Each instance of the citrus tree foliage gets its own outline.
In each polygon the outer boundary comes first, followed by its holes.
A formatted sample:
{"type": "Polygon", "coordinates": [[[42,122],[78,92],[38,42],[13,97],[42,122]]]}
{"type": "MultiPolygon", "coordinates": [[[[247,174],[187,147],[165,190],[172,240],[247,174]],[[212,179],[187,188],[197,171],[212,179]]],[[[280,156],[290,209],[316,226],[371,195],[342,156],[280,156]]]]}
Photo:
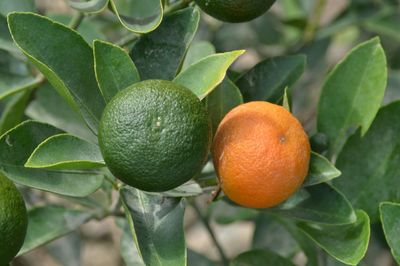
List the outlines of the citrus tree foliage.
{"type": "Polygon", "coordinates": [[[67,234],[75,241],[74,231],[91,220],[112,217],[122,233],[120,249],[121,256],[127,265],[295,265],[295,255],[303,252],[309,265],[371,265],[376,243],[385,239],[394,261],[400,264],[400,191],[399,186],[400,170],[400,59],[399,3],[395,1],[349,1],[325,23],[319,23],[328,1],[265,1],[273,8],[256,19],[243,23],[224,23],[212,18],[200,9],[209,1],[173,0],[65,0],[72,12],[65,14],[55,14],[36,7],[34,0],[1,0],[0,5],[0,173],[16,184],[24,194],[28,212],[28,230],[18,257],[67,234]],[[267,209],[251,209],[237,206],[222,195],[215,197],[205,210],[197,205],[219,184],[210,161],[200,175],[179,187],[165,192],[148,193],[126,185],[114,177],[107,168],[99,148],[97,137],[101,116],[106,105],[118,92],[138,82],[150,79],[165,79],[184,86],[192,91],[208,109],[213,134],[225,115],[236,106],[248,101],[266,101],[283,105],[301,119],[311,141],[312,149],[309,172],[302,187],[281,205],[267,209]],[[252,244],[247,251],[235,256],[227,256],[214,237],[210,222],[226,225],[243,220],[250,221],[255,227],[252,244]],[[185,242],[184,215],[188,208],[194,209],[215,241],[220,253],[219,261],[189,249],[185,242]],[[56,204],[44,204],[34,197],[39,190],[45,195],[53,194],[64,199],[56,204]],[[338,55],[326,57],[331,48],[343,44],[338,55]]]}

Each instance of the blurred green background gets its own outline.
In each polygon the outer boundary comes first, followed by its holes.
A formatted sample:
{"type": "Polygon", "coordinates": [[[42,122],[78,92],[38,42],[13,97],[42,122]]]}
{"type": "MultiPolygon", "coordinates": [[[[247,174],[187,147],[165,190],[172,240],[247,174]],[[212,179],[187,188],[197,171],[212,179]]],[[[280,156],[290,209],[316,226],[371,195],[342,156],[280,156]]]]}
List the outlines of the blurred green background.
{"type": "MultiPolygon", "coordinates": [[[[223,23],[203,14],[198,32],[193,42],[207,41],[213,44],[218,52],[244,49],[248,51],[232,66],[232,77],[249,69],[262,60],[275,56],[301,53],[307,55],[307,65],[305,73],[295,85],[292,97],[293,111],[303,124],[310,136],[315,132],[316,107],[321,88],[327,73],[352,47],[374,36],[379,36],[388,58],[389,77],[384,104],[400,98],[400,0],[278,0],[269,12],[251,22],[238,24],[223,23]]],[[[121,232],[110,218],[100,222],[90,222],[77,231],[44,247],[40,248],[17,259],[14,265],[76,265],[95,266],[123,265],[118,248],[121,232]]],[[[264,218],[255,215],[251,210],[235,209],[229,208],[222,200],[206,211],[212,217],[212,225],[227,255],[234,256],[252,247],[267,247],[283,255],[293,251],[294,261],[297,265],[305,265],[305,255],[296,251],[296,243],[283,227],[269,219],[270,224],[254,233],[255,224],[260,222],[264,218]]],[[[10,40],[4,12],[0,16],[0,98],[0,121],[4,120],[4,114],[8,112],[10,104],[18,100],[27,106],[25,112],[13,114],[16,121],[29,118],[54,119],[48,110],[57,110],[61,116],[64,107],[57,104],[61,101],[53,91],[45,87],[41,88],[32,99],[24,99],[22,93],[6,97],[1,97],[8,89],[22,84],[34,76],[36,72],[10,40]],[[53,103],[41,102],[41,99],[54,99],[53,103]]],[[[107,10],[101,13],[88,16],[79,27],[79,31],[90,44],[96,38],[118,43],[123,42],[125,37],[130,34],[119,22],[111,11],[107,10]]],[[[196,252],[201,253],[212,259],[218,259],[218,253],[205,229],[193,210],[189,207],[185,218],[186,238],[188,246],[192,251],[189,257],[196,258],[196,252]]],[[[395,265],[387,248],[379,224],[373,232],[372,239],[368,253],[364,261],[365,265],[395,265]]],[[[36,6],[32,8],[63,23],[68,23],[75,11],[64,0],[36,0],[36,6]]],[[[31,191],[25,194],[28,202],[38,204],[65,203],[62,198],[39,191],[31,191]]],[[[12,121],[8,123],[1,122],[0,132],[3,132],[13,126],[12,121]]],[[[321,258],[329,265],[338,265],[326,258],[321,258]]],[[[205,203],[205,198],[197,198],[200,204],[205,203]]],[[[4,0],[0,0],[0,11],[2,6],[4,0]]],[[[98,195],[100,201],[103,195],[98,195]]]]}

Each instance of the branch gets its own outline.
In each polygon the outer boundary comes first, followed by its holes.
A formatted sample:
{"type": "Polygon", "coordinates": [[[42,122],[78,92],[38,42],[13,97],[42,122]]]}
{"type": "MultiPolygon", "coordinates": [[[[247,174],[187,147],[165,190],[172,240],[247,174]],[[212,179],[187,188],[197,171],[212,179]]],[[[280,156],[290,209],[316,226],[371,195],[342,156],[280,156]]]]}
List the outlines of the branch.
{"type": "Polygon", "coordinates": [[[78,13],[75,13],[68,25],[69,28],[77,30],[76,29],[79,27],[83,20],[85,16],[84,13],[80,12],[76,12],[78,13]]]}
{"type": "Polygon", "coordinates": [[[199,208],[195,202],[193,201],[191,204],[200,219],[206,228],[210,235],[220,255],[223,265],[227,266],[229,265],[229,261],[217,239],[216,238],[214,233],[209,223],[208,219],[204,216],[199,208]]]}

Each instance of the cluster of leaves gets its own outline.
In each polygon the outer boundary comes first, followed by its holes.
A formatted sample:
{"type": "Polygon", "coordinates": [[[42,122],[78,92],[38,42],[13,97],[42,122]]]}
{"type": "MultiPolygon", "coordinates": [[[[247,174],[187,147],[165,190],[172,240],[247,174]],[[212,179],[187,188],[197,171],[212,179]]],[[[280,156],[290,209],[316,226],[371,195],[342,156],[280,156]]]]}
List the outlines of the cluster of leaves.
{"type": "MultiPolygon", "coordinates": [[[[356,27],[368,37],[374,32],[381,35],[383,45],[388,37],[399,41],[400,36],[394,25],[396,14],[389,1],[378,6],[354,0],[329,26],[316,30],[312,16],[317,10],[309,11],[296,0],[282,1],[283,19],[270,13],[253,22],[237,25],[223,24],[212,42],[192,40],[206,30],[200,22],[200,11],[187,1],[177,2],[141,0],[124,1],[114,0],[68,1],[71,7],[89,14],[83,22],[82,12],[73,18],[69,27],[64,25],[69,18],[49,14],[45,17],[38,15],[32,1],[13,0],[0,2],[0,97],[2,104],[0,124],[0,166],[5,175],[30,193],[37,189],[59,195],[76,204],[76,209],[59,206],[36,206],[35,200],[26,200],[30,204],[28,233],[20,255],[73,231],[90,220],[114,216],[116,223],[124,233],[121,239],[121,254],[127,265],[186,265],[189,256],[189,265],[215,264],[202,255],[187,251],[184,235],[183,218],[186,205],[193,205],[197,209],[195,198],[216,184],[215,173],[209,163],[197,179],[166,193],[146,193],[119,183],[107,170],[99,150],[96,137],[99,120],[104,106],[118,91],[140,80],[153,79],[171,80],[192,90],[208,107],[214,131],[226,112],[245,101],[262,100],[283,104],[290,109],[290,102],[296,103],[295,83],[301,78],[308,62],[310,70],[316,64],[322,64],[322,58],[332,41],[332,35],[349,27],[356,27]],[[238,73],[227,69],[245,51],[239,50],[216,54],[216,48],[223,51],[244,47],[249,39],[240,34],[233,36],[229,32],[238,27],[245,27],[244,33],[257,36],[254,46],[277,45],[293,52],[289,55],[269,56],[244,73],[238,73]],[[108,19],[90,14],[102,11],[108,5],[114,13],[108,19]],[[95,30],[101,25],[114,25],[109,36],[95,30]],[[113,34],[122,36],[121,47],[105,40],[113,40],[113,34]],[[119,195],[115,200],[112,195],[116,189],[119,195]]],[[[393,70],[399,62],[387,60],[380,39],[373,38],[356,46],[327,74],[319,100],[315,133],[311,139],[313,148],[309,173],[302,188],[282,205],[266,210],[243,209],[224,199],[212,203],[206,214],[197,210],[207,227],[209,219],[225,225],[240,220],[252,220],[256,225],[252,249],[232,259],[232,265],[292,265],[291,258],[301,250],[306,256],[308,265],[319,265],[323,259],[332,265],[357,265],[364,258],[370,241],[371,225],[381,224],[388,244],[396,261],[400,264],[400,248],[398,234],[400,211],[400,193],[396,185],[400,155],[399,146],[400,102],[394,101],[381,108],[388,77],[387,63],[393,70]]],[[[372,233],[382,233],[379,225],[372,233]]],[[[395,46],[385,51],[398,51],[395,46]]]]}

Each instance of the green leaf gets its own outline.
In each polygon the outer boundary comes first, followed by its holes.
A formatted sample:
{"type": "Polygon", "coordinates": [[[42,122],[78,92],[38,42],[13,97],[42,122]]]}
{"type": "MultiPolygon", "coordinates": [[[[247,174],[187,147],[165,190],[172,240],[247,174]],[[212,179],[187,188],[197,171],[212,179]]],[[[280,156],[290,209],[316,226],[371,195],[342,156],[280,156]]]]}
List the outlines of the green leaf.
{"type": "Polygon", "coordinates": [[[67,104],[50,84],[46,82],[35,91],[35,96],[34,98],[26,110],[26,115],[35,120],[52,125],[63,130],[93,143],[97,143],[97,137],[89,129],[81,117],[67,104]]]}
{"type": "Polygon", "coordinates": [[[380,212],[382,224],[386,239],[391,249],[391,252],[397,263],[400,264],[400,241],[399,237],[400,221],[400,203],[385,202],[380,203],[380,212]]]}
{"type": "Polygon", "coordinates": [[[318,30],[315,35],[315,39],[321,39],[333,36],[338,35],[349,28],[349,27],[361,24],[365,21],[377,15],[383,10],[378,8],[372,7],[374,8],[358,8],[358,10],[354,10],[353,8],[348,8],[342,12],[338,18],[328,25],[318,30]]]}
{"type": "Polygon", "coordinates": [[[288,230],[286,228],[275,216],[267,213],[260,213],[255,222],[255,229],[253,235],[252,248],[257,249],[270,250],[284,257],[291,257],[297,253],[299,249],[299,246],[288,230]]]}
{"type": "Polygon", "coordinates": [[[240,49],[244,47],[253,47],[258,44],[256,32],[254,28],[251,23],[225,23],[215,29],[217,30],[213,33],[212,42],[216,46],[218,51],[228,51],[233,50],[240,49]]]}
{"type": "Polygon", "coordinates": [[[283,217],[275,216],[275,219],[282,224],[291,235],[297,242],[297,243],[306,256],[307,258],[307,266],[318,266],[319,264],[319,253],[316,246],[312,240],[310,240],[308,236],[302,231],[298,228],[294,220],[288,219],[283,219],[283,217]]]}
{"type": "Polygon", "coordinates": [[[188,260],[187,265],[190,266],[214,266],[217,264],[214,262],[204,255],[196,252],[190,249],[188,249],[188,260]]]}
{"type": "Polygon", "coordinates": [[[28,90],[16,95],[6,103],[5,107],[2,111],[0,121],[0,135],[19,124],[24,118],[24,112],[26,108],[29,103],[29,100],[31,96],[32,91],[28,90]]]}
{"type": "MultiPolygon", "coordinates": [[[[76,30],[89,45],[91,45],[95,39],[107,39],[107,37],[104,33],[104,25],[100,17],[95,17],[88,19],[83,19],[76,30]]],[[[46,13],[46,16],[55,21],[64,24],[67,28],[73,18],[73,14],[57,13],[46,13]]]]}
{"type": "Polygon", "coordinates": [[[61,133],[60,130],[52,126],[34,121],[26,121],[4,134],[0,138],[0,169],[5,173],[7,177],[17,183],[31,187],[64,195],[78,197],[84,197],[96,191],[101,185],[103,181],[103,175],[91,172],[75,171],[64,171],[24,168],[24,164],[37,146],[50,136],[61,133]]]}
{"type": "Polygon", "coordinates": [[[214,89],[206,98],[207,108],[211,119],[212,129],[215,134],[219,124],[227,113],[235,107],[243,103],[243,98],[240,91],[237,87],[230,79],[226,77],[219,86],[214,89]]]}
{"type": "Polygon", "coordinates": [[[391,14],[384,16],[376,16],[376,17],[372,19],[366,20],[363,26],[368,30],[380,35],[381,36],[386,36],[391,38],[395,41],[400,42],[400,34],[398,30],[398,26],[400,22],[397,12],[396,13],[394,9],[393,11],[395,12],[391,12],[391,14]]]}
{"type": "Polygon", "coordinates": [[[336,189],[327,183],[322,183],[315,186],[311,186],[299,191],[298,193],[304,193],[303,199],[298,202],[297,198],[292,204],[292,198],[296,198],[296,194],[290,198],[285,202],[277,207],[272,209],[267,209],[290,217],[294,219],[323,224],[346,224],[354,222],[356,218],[353,208],[346,198],[336,189]]]}
{"type": "Polygon", "coordinates": [[[282,56],[269,58],[259,63],[238,79],[237,84],[243,95],[245,102],[259,100],[263,100],[271,102],[277,102],[281,100],[283,96],[285,88],[287,87],[291,88],[294,83],[299,79],[303,72],[306,64],[306,59],[304,55],[294,55],[292,56],[282,56]]]}
{"type": "Polygon", "coordinates": [[[138,251],[134,241],[131,233],[129,224],[127,220],[122,218],[118,218],[117,220],[116,218],[116,223],[118,226],[122,231],[122,235],[120,241],[120,251],[121,255],[124,260],[125,264],[128,266],[145,266],[145,265],[138,251]]]}
{"type": "Polygon", "coordinates": [[[125,50],[111,43],[98,40],[95,40],[93,44],[96,77],[99,87],[106,102],[109,102],[115,94],[128,86],[140,81],[139,73],[135,65],[125,50]]]}
{"type": "Polygon", "coordinates": [[[341,173],[328,159],[321,155],[311,151],[311,155],[309,172],[302,186],[310,186],[329,181],[341,175],[341,173]]]}
{"type": "Polygon", "coordinates": [[[146,265],[161,265],[165,266],[186,265],[187,256],[186,251],[183,226],[184,201],[179,198],[164,197],[156,194],[149,194],[130,187],[123,187],[120,192],[122,200],[134,239],[142,258],[146,265]]]}
{"type": "Polygon", "coordinates": [[[230,65],[241,55],[246,51],[243,50],[231,51],[233,52],[222,53],[211,55],[193,64],[188,68],[184,71],[178,74],[173,81],[188,88],[193,92],[201,99],[205,98],[214,88],[222,82],[230,65]]]}
{"type": "MultiPolygon", "coordinates": [[[[389,71],[388,82],[387,89],[386,87],[385,94],[383,104],[385,105],[397,100],[400,100],[400,90],[397,89],[400,87],[400,71],[389,71]]],[[[392,67],[395,68],[399,69],[400,67],[400,62],[397,61],[395,56],[392,62],[392,67]]]]}
{"type": "Polygon", "coordinates": [[[307,10],[304,8],[308,9],[307,7],[307,3],[305,3],[295,0],[285,0],[280,4],[282,4],[283,12],[282,16],[286,19],[285,20],[303,19],[307,17],[307,10]]]}
{"type": "Polygon", "coordinates": [[[81,236],[79,232],[74,231],[74,232],[68,234],[56,240],[51,242],[45,246],[46,249],[53,259],[54,258],[60,265],[67,266],[80,266],[81,256],[83,252],[83,243],[84,241],[81,236]]]}
{"type": "Polygon", "coordinates": [[[165,17],[162,23],[154,32],[144,35],[136,42],[131,51],[131,56],[136,65],[143,80],[152,79],[157,79],[172,80],[179,71],[185,56],[187,50],[197,30],[200,16],[198,9],[191,8],[187,8],[165,17]]]}
{"type": "Polygon", "coordinates": [[[360,210],[356,210],[357,219],[355,223],[344,225],[326,225],[307,223],[300,223],[298,227],[319,246],[332,256],[341,262],[350,265],[357,265],[364,256],[367,250],[370,234],[370,226],[368,214],[360,210]]]}
{"type": "Polygon", "coordinates": [[[14,0],[10,1],[6,0],[2,0],[1,2],[0,0],[0,14],[6,17],[8,13],[16,11],[35,12],[36,10],[35,5],[35,1],[33,0],[14,0]]]}
{"type": "Polygon", "coordinates": [[[7,25],[7,20],[0,15],[0,49],[4,49],[6,51],[0,50],[0,101],[14,94],[37,87],[43,77],[33,77],[30,72],[26,63],[26,58],[13,42],[7,25]]]}
{"type": "Polygon", "coordinates": [[[21,92],[36,88],[42,79],[41,77],[34,78],[32,77],[21,76],[6,74],[3,76],[0,72],[0,100],[2,100],[7,97],[15,94],[21,92]]]}
{"type": "Polygon", "coordinates": [[[307,258],[307,266],[318,266],[318,254],[315,243],[307,237],[296,225],[295,220],[285,218],[279,215],[267,213],[261,213],[256,220],[256,227],[253,236],[253,243],[252,247],[255,249],[266,249],[275,252],[284,257],[292,257],[299,253],[300,248],[303,251],[307,258]]]}
{"type": "Polygon", "coordinates": [[[89,13],[94,13],[101,12],[107,5],[109,1],[107,0],[91,0],[87,1],[77,0],[67,0],[68,5],[73,8],[79,11],[89,13]]]}
{"type": "Polygon", "coordinates": [[[99,121],[105,104],[102,98],[96,82],[94,71],[94,63],[92,50],[89,46],[78,33],[68,28],[45,17],[30,13],[11,13],[8,17],[9,28],[13,38],[17,45],[46,77],[54,87],[67,101],[72,106],[74,110],[79,111],[86,122],[93,132],[97,132],[99,121]],[[40,34],[40,38],[36,37],[40,34]]]}
{"type": "MultiPolygon", "coordinates": [[[[377,265],[381,265],[383,253],[385,258],[388,262],[390,261],[393,266],[395,263],[394,259],[391,259],[388,243],[386,241],[383,229],[381,224],[372,224],[371,227],[370,238],[367,253],[359,264],[361,266],[377,265]]],[[[337,263],[331,263],[330,264],[328,260],[327,266],[331,266],[344,265],[337,263]]],[[[330,256],[325,259],[331,258],[330,256]]],[[[332,262],[335,259],[331,259],[332,262]]]]}
{"type": "Polygon", "coordinates": [[[310,142],[311,150],[315,152],[320,154],[325,153],[325,152],[328,148],[328,139],[326,135],[322,133],[318,133],[318,132],[316,133],[309,138],[310,142]]]}
{"type": "Polygon", "coordinates": [[[285,87],[283,96],[282,105],[287,111],[291,112],[291,110],[289,98],[288,91],[288,87],[285,87]]]}
{"type": "Polygon", "coordinates": [[[256,218],[260,211],[254,209],[246,208],[232,204],[231,204],[225,200],[220,200],[213,202],[208,209],[208,216],[213,220],[219,224],[228,224],[243,220],[250,220],[256,218]]]}
{"type": "MultiPolygon", "coordinates": [[[[285,25],[288,24],[288,20],[283,18],[280,13],[279,15],[274,12],[269,12],[256,19],[251,21],[249,26],[253,29],[257,39],[258,43],[256,44],[253,43],[251,46],[256,47],[259,45],[266,45],[270,46],[274,45],[276,46],[280,45],[286,47],[287,47],[290,41],[288,37],[290,37],[288,27],[285,25]]],[[[305,22],[304,24],[308,21],[299,19],[293,19],[293,21],[297,22],[305,22]]],[[[240,36],[235,36],[236,39],[240,36]]]]}
{"type": "Polygon", "coordinates": [[[385,54],[378,38],[374,38],[357,46],[338,64],[334,68],[327,78],[323,87],[319,103],[318,110],[317,123],[318,131],[324,133],[329,138],[330,155],[337,154],[341,149],[347,136],[348,130],[355,126],[361,126],[361,134],[364,135],[370,126],[381,104],[386,86],[387,75],[385,54]]]}
{"type": "MultiPolygon", "coordinates": [[[[0,14],[0,50],[3,50],[8,52],[15,57],[24,59],[25,57],[19,50],[15,45],[12,40],[11,35],[10,35],[7,23],[7,19],[0,14]]],[[[1,64],[4,64],[4,59],[3,57],[1,64]]]]}
{"type": "Polygon", "coordinates": [[[93,216],[93,214],[86,212],[75,210],[67,209],[63,207],[51,206],[46,206],[44,207],[39,207],[32,209],[28,212],[28,220],[29,220],[27,232],[24,243],[18,255],[21,255],[49,242],[75,230],[81,225],[90,220],[93,216]]]}
{"type": "Polygon", "coordinates": [[[193,181],[190,181],[186,183],[173,189],[168,191],[162,192],[160,194],[167,197],[189,197],[198,196],[202,194],[203,192],[202,187],[201,189],[200,185],[193,181]]]}
{"type": "Polygon", "coordinates": [[[160,24],[162,20],[163,16],[163,9],[161,0],[109,0],[113,10],[124,27],[129,30],[138,33],[147,33],[156,29],[160,24]]]}
{"type": "Polygon", "coordinates": [[[370,129],[364,137],[361,137],[359,131],[349,138],[338,158],[336,165],[342,172],[342,176],[334,180],[334,185],[340,189],[349,199],[355,208],[359,208],[365,210],[371,218],[371,222],[375,224],[379,219],[378,205],[383,201],[387,201],[400,202],[400,192],[397,185],[400,172],[399,164],[400,160],[400,102],[398,101],[381,108],[370,129]]]}
{"type": "Polygon", "coordinates": [[[289,260],[274,253],[270,251],[264,250],[252,250],[243,253],[239,255],[235,258],[233,260],[230,264],[230,266],[255,266],[264,265],[285,266],[294,266],[294,264],[289,260]]]}
{"type": "Polygon", "coordinates": [[[25,167],[32,168],[64,169],[84,169],[97,168],[105,166],[100,150],[98,146],[69,134],[58,134],[48,138],[38,145],[32,153],[25,164],[25,167]]]}
{"type": "Polygon", "coordinates": [[[307,59],[307,71],[311,72],[314,78],[324,76],[326,72],[329,62],[327,62],[326,57],[328,53],[328,50],[333,42],[333,38],[328,36],[323,38],[315,38],[309,42],[299,49],[299,53],[301,53],[305,55],[307,59]]]}
{"type": "Polygon", "coordinates": [[[186,69],[191,65],[207,56],[211,55],[215,53],[215,48],[210,42],[206,41],[197,41],[199,42],[194,42],[192,43],[187,51],[182,67],[182,71],[186,69]]]}
{"type": "MultiPolygon", "coordinates": [[[[0,64],[0,73],[2,74],[9,73],[21,77],[28,76],[32,74],[26,63],[27,60],[25,56],[17,47],[14,43],[10,34],[7,22],[7,18],[0,16],[0,53],[1,57],[0,64]]],[[[3,76],[0,81],[4,78],[3,76]]]]}

